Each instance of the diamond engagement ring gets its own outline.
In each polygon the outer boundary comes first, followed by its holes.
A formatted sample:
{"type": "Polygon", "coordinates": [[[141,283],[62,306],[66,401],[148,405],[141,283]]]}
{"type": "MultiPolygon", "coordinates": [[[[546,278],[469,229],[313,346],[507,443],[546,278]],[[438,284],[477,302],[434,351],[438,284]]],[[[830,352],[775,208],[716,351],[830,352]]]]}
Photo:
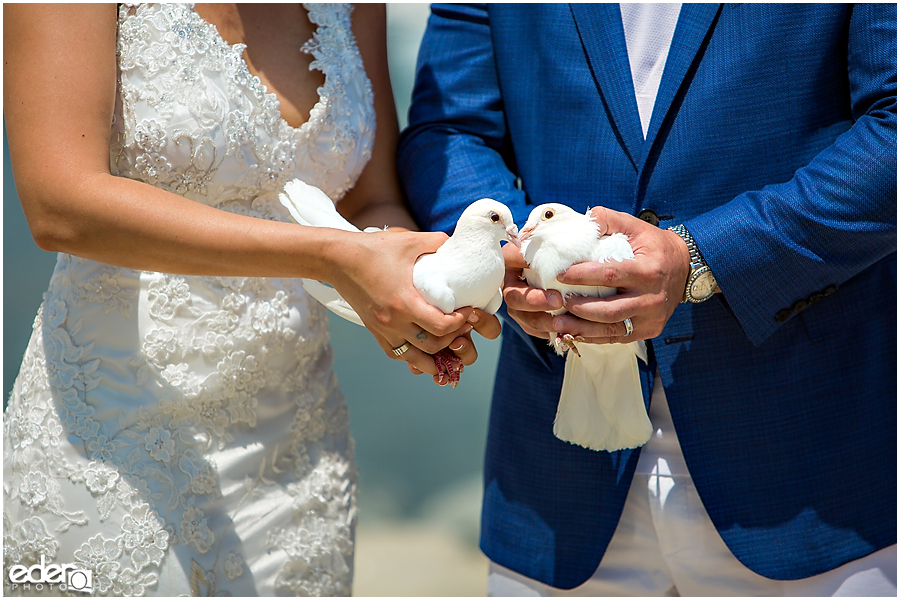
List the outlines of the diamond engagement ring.
{"type": "Polygon", "coordinates": [[[626,318],[623,322],[626,331],[624,335],[626,337],[632,334],[634,330],[632,322],[630,318],[626,318]]]}
{"type": "Polygon", "coordinates": [[[392,349],[394,355],[398,357],[402,355],[408,351],[409,349],[409,343],[405,343],[400,346],[392,349]]]}

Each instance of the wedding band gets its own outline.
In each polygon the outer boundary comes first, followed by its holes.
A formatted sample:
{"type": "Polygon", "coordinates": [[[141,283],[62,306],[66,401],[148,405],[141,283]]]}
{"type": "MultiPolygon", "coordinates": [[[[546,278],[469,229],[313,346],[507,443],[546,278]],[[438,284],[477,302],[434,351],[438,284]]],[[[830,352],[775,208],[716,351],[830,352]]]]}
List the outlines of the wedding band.
{"type": "Polygon", "coordinates": [[[405,353],[409,350],[409,343],[405,343],[400,346],[392,349],[394,355],[399,357],[405,353]]]}
{"type": "Polygon", "coordinates": [[[630,318],[626,318],[623,322],[623,323],[625,327],[626,331],[624,335],[626,337],[632,334],[634,330],[632,322],[630,318]]]}

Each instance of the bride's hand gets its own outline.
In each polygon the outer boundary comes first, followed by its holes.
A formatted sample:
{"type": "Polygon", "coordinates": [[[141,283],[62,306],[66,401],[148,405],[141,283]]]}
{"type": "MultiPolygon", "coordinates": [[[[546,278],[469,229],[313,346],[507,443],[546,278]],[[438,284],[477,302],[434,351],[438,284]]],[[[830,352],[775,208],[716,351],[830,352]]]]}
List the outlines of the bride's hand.
{"type": "MultiPolygon", "coordinates": [[[[419,371],[434,375],[438,372],[431,355],[446,347],[473,329],[473,324],[466,322],[472,313],[472,308],[465,308],[446,315],[442,311],[427,303],[413,285],[413,266],[420,255],[434,252],[449,237],[443,233],[423,233],[393,230],[389,232],[351,234],[341,248],[340,256],[332,257],[335,263],[334,273],[329,282],[354,309],[389,358],[405,361],[419,371]],[[399,357],[394,354],[393,349],[409,343],[409,349],[399,357]]],[[[474,363],[473,348],[464,354],[466,359],[474,363]]]]}
{"type": "MultiPolygon", "coordinates": [[[[501,334],[501,324],[498,318],[494,315],[489,314],[480,309],[473,309],[469,317],[468,321],[481,336],[487,339],[495,339],[501,334]]],[[[478,354],[471,336],[471,331],[453,340],[448,347],[460,360],[463,366],[469,366],[477,360],[478,354]]],[[[407,365],[411,373],[419,375],[424,372],[411,363],[407,365]]],[[[433,375],[433,381],[438,385],[445,385],[449,382],[440,379],[438,375],[433,375]]]]}

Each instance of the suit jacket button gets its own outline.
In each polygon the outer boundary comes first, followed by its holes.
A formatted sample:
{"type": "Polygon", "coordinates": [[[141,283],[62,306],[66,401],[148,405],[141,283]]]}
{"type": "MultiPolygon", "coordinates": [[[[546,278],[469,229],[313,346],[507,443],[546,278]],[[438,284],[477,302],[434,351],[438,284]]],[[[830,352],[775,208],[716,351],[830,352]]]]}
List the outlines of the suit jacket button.
{"type": "Polygon", "coordinates": [[[775,314],[775,318],[780,324],[788,320],[792,314],[792,311],[789,309],[784,309],[775,314]]]}
{"type": "Polygon", "coordinates": [[[656,212],[650,209],[644,209],[638,214],[638,218],[654,226],[659,226],[660,220],[656,212]]]}
{"type": "Polygon", "coordinates": [[[822,292],[823,296],[828,296],[836,292],[838,288],[836,285],[830,285],[822,292]]]}
{"type": "Polygon", "coordinates": [[[796,314],[802,312],[808,305],[808,301],[801,299],[794,303],[791,308],[792,312],[796,314]]]}
{"type": "Polygon", "coordinates": [[[811,295],[807,300],[809,305],[815,304],[816,303],[821,300],[824,296],[824,294],[820,292],[816,292],[811,295]]]}

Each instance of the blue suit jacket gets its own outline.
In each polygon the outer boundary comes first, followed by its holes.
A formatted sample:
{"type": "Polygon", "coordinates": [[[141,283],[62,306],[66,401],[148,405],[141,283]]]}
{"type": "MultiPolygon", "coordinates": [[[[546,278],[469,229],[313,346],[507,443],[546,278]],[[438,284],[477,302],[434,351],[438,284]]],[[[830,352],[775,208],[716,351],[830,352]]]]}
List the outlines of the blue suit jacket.
{"type": "MultiPolygon", "coordinates": [[[[534,204],[559,201],[580,210],[599,204],[634,214],[651,208],[667,226],[685,222],[725,292],[702,304],[680,305],[652,347],[651,366],[643,374],[648,399],[652,370],[658,366],[689,470],[712,521],[735,556],[752,570],[773,579],[797,579],[818,574],[896,542],[896,5],[683,5],[645,142],[642,135],[618,5],[491,5],[485,6],[434,6],[420,52],[409,128],[402,135],[398,165],[411,206],[425,228],[449,230],[467,203],[487,195],[509,204],[520,227],[534,204]]],[[[592,575],[613,535],[640,451],[594,452],[563,443],[551,434],[564,364],[507,318],[488,432],[481,548],[497,563],[561,589],[577,586],[592,575]]]]}

